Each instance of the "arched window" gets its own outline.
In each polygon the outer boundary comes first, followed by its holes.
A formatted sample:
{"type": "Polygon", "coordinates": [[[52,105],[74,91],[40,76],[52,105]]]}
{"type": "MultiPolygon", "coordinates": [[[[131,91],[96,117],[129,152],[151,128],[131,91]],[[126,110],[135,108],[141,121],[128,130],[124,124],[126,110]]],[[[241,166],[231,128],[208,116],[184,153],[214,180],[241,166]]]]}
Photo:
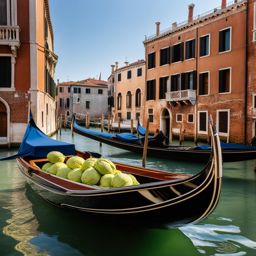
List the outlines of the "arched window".
{"type": "Polygon", "coordinates": [[[141,90],[139,89],[136,90],[135,106],[137,107],[141,107],[141,90]]]}
{"type": "Polygon", "coordinates": [[[131,108],[132,106],[132,95],[130,91],[128,91],[126,97],[126,106],[127,108],[131,108]]]}
{"type": "Polygon", "coordinates": [[[120,92],[117,97],[117,109],[120,110],[121,110],[122,102],[122,96],[120,92]]]}

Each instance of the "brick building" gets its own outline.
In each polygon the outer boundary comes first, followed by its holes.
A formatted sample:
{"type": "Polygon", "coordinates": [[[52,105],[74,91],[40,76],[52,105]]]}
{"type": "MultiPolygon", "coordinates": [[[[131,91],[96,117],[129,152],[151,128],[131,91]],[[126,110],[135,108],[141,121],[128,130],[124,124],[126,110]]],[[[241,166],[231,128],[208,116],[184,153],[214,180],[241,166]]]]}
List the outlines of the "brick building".
{"type": "Polygon", "coordinates": [[[28,120],[29,109],[31,109],[35,120],[38,126],[47,133],[55,132],[55,111],[56,107],[55,100],[55,86],[53,78],[57,57],[53,51],[53,33],[48,0],[0,0],[0,128],[0,144],[9,144],[21,142],[28,120]]]}
{"type": "Polygon", "coordinates": [[[128,64],[128,62],[125,63],[125,66],[118,68],[118,63],[116,63],[116,67],[112,66],[112,75],[113,73],[115,78],[114,81],[114,109],[113,107],[112,112],[115,122],[120,118],[124,121],[134,119],[132,120],[136,120],[139,118],[143,117],[144,112],[145,86],[145,60],[138,60],[138,61],[128,64]]]}
{"type": "Polygon", "coordinates": [[[80,114],[82,115],[89,114],[91,118],[99,118],[102,114],[107,115],[108,109],[108,82],[106,81],[93,79],[88,79],[84,80],[75,82],[64,82],[58,84],[58,98],[57,96],[58,115],[70,117],[74,114],[80,114]]]}
{"type": "Polygon", "coordinates": [[[173,23],[171,28],[163,32],[160,31],[160,23],[156,22],[156,34],[144,40],[146,56],[146,95],[144,123],[148,117],[150,121],[150,130],[155,131],[158,127],[165,132],[171,139],[173,135],[178,135],[182,129],[185,136],[205,140],[208,136],[208,119],[211,114],[222,139],[233,142],[242,143],[250,142],[255,133],[256,88],[255,53],[256,5],[254,0],[239,0],[227,5],[226,1],[222,0],[220,7],[193,19],[194,4],[189,5],[187,21],[181,24],[173,23]]]}

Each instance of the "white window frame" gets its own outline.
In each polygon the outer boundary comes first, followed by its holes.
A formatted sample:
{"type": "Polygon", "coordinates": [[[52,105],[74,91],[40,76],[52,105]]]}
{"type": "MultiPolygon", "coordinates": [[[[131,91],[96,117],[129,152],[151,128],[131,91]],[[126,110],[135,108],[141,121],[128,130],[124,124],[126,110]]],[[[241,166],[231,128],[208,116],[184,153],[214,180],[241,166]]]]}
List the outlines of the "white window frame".
{"type": "MultiPolygon", "coordinates": [[[[218,52],[220,54],[222,54],[227,53],[232,51],[232,32],[233,34],[232,27],[230,26],[225,28],[224,28],[220,30],[219,31],[218,39],[220,40],[219,36],[221,31],[223,31],[229,29],[230,29],[230,49],[225,51],[220,52],[218,48],[218,52]]],[[[219,40],[218,42],[218,46],[219,48],[219,40]]]]}
{"type": "Polygon", "coordinates": [[[199,58],[203,58],[207,57],[211,55],[211,34],[209,33],[207,34],[205,34],[199,37],[198,48],[198,54],[199,58]],[[209,36],[209,51],[208,55],[200,56],[200,39],[203,37],[207,37],[205,36],[209,36]]]}
{"type": "Polygon", "coordinates": [[[208,132],[208,111],[206,110],[204,111],[198,111],[198,127],[197,125],[198,129],[198,133],[201,134],[206,134],[207,136],[208,132]],[[200,113],[206,113],[206,131],[204,131],[200,130],[200,113]]]}
{"type": "Polygon", "coordinates": [[[183,115],[182,113],[176,113],[176,123],[182,123],[183,121],[183,115]],[[182,119],[181,121],[178,121],[178,117],[177,119],[178,115],[181,115],[181,119],[182,119]]]}
{"type": "Polygon", "coordinates": [[[193,124],[194,122],[194,113],[188,113],[187,116],[187,123],[193,124]],[[192,115],[193,117],[193,122],[190,122],[189,119],[189,115],[192,115]]]}
{"type": "Polygon", "coordinates": [[[196,57],[197,52],[196,51],[196,44],[195,47],[195,57],[187,59],[186,58],[186,43],[191,41],[195,40],[195,45],[197,41],[196,42],[196,38],[192,38],[187,40],[184,42],[184,61],[194,60],[196,57]]]}
{"type": "Polygon", "coordinates": [[[256,42],[256,2],[254,2],[254,7],[253,22],[253,32],[252,30],[253,34],[253,42],[256,42]]]}
{"type": "Polygon", "coordinates": [[[230,133],[230,109],[220,109],[216,111],[216,127],[218,132],[220,136],[228,136],[230,133]],[[222,112],[227,112],[228,114],[228,120],[227,120],[228,122],[227,133],[219,132],[219,113],[222,112]]]}
{"type": "MultiPolygon", "coordinates": [[[[220,92],[218,93],[222,95],[225,94],[231,94],[232,90],[232,67],[224,67],[226,68],[222,68],[218,70],[218,72],[222,70],[226,70],[229,69],[230,71],[230,81],[229,90],[230,88],[229,92],[220,92]]],[[[219,72],[218,75],[218,91],[219,89],[219,81],[220,83],[219,78],[219,72]]]]}
{"type": "Polygon", "coordinates": [[[200,74],[203,74],[208,73],[208,93],[203,95],[199,94],[199,93],[198,91],[198,96],[201,96],[199,97],[204,96],[209,96],[210,95],[210,91],[211,81],[210,71],[203,71],[199,73],[198,80],[198,89],[199,91],[200,82],[200,78],[199,80],[200,74]]]}
{"type": "Polygon", "coordinates": [[[15,77],[15,65],[16,61],[14,56],[11,54],[0,54],[0,57],[11,57],[11,87],[2,87],[1,86],[0,91],[15,91],[15,87],[14,83],[15,77]]]}

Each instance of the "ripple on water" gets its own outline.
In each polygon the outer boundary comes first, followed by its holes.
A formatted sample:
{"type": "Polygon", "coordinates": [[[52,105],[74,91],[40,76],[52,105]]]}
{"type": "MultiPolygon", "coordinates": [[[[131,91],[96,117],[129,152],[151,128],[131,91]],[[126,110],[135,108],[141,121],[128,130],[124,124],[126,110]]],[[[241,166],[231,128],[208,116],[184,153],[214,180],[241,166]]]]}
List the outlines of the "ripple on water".
{"type": "Polygon", "coordinates": [[[239,234],[241,233],[240,228],[234,225],[225,225],[225,226],[209,224],[201,224],[196,225],[189,225],[179,228],[186,236],[190,238],[192,242],[201,254],[208,254],[218,256],[223,255],[236,256],[240,256],[248,254],[244,251],[244,247],[254,250],[256,250],[256,242],[239,234]]]}

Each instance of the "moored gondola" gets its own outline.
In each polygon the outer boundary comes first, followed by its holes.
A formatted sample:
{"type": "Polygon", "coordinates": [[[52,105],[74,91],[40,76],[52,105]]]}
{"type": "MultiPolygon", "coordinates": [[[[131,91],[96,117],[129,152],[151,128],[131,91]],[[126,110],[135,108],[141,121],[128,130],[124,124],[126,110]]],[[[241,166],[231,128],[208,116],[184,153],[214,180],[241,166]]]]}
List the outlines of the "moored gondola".
{"type": "MultiPolygon", "coordinates": [[[[151,221],[179,225],[197,221],[209,215],[215,208],[219,199],[221,189],[222,169],[222,158],[220,144],[218,134],[212,134],[213,148],[213,153],[208,163],[202,171],[195,175],[179,174],[169,172],[138,167],[119,163],[115,163],[118,170],[132,174],[136,177],[140,184],[131,186],[116,188],[104,188],[97,186],[91,186],[75,182],[46,173],[39,168],[48,160],[42,157],[38,158],[32,155],[17,158],[18,166],[36,192],[46,200],[59,207],[68,208],[100,216],[127,219],[136,219],[136,221],[151,221]]],[[[88,158],[89,154],[76,151],[77,155],[88,158]]],[[[38,129],[33,122],[29,124],[28,129],[38,129]]],[[[29,140],[29,132],[27,132],[26,140],[29,140]]]]}
{"type": "MultiPolygon", "coordinates": [[[[168,159],[177,160],[182,160],[194,162],[202,162],[206,163],[211,155],[211,148],[209,145],[201,146],[173,146],[165,145],[161,142],[165,139],[159,134],[149,139],[149,144],[147,150],[147,154],[150,156],[168,159]]],[[[77,124],[74,118],[73,123],[73,131],[81,135],[100,142],[122,149],[141,154],[143,153],[143,138],[139,138],[134,135],[118,134],[103,133],[94,130],[88,129],[77,124]]],[[[247,160],[256,159],[256,147],[254,146],[226,143],[221,142],[223,162],[231,162],[247,160]]]]}

